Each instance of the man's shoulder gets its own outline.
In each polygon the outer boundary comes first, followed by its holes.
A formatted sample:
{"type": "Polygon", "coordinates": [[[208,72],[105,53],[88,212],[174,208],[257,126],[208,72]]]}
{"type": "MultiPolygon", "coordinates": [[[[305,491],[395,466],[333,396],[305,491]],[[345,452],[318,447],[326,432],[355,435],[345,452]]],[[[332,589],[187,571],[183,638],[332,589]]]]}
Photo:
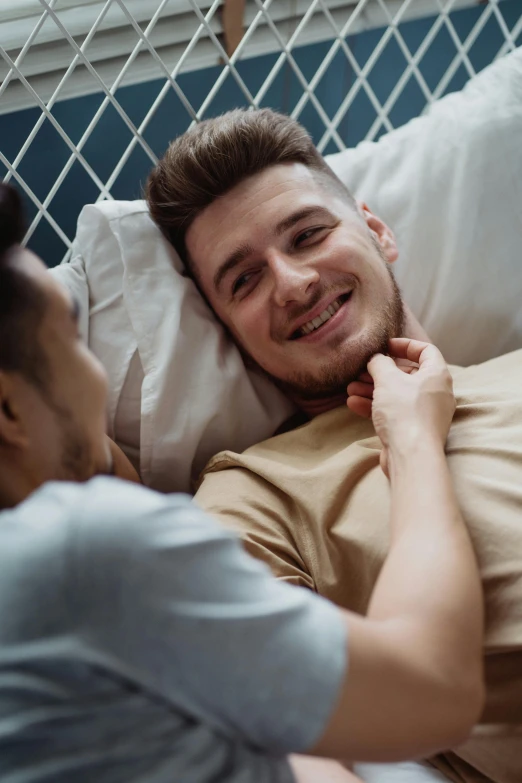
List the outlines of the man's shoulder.
{"type": "Polygon", "coordinates": [[[457,395],[461,392],[466,393],[475,391],[479,393],[485,393],[489,391],[495,396],[504,392],[510,395],[512,391],[519,391],[522,383],[522,349],[496,357],[482,363],[465,367],[451,368],[454,381],[454,385],[457,395]]]}
{"type": "Polygon", "coordinates": [[[23,502],[11,509],[0,512],[0,645],[5,651],[10,643],[20,644],[36,635],[44,639],[50,629],[57,631],[62,625],[69,612],[68,606],[72,573],[70,554],[70,524],[74,509],[78,504],[78,492],[73,484],[47,484],[34,492],[23,502]]]}
{"type": "Polygon", "coordinates": [[[182,493],[163,494],[138,484],[111,477],[96,477],[79,489],[75,506],[71,511],[72,538],[76,557],[80,559],[100,558],[109,569],[111,562],[117,562],[154,548],[154,540],[165,531],[170,532],[173,549],[179,537],[183,538],[184,530],[196,532],[201,536],[213,534],[213,523],[196,508],[190,496],[182,493]]]}
{"type": "Polygon", "coordinates": [[[62,627],[74,612],[88,614],[90,605],[94,610],[124,589],[129,597],[146,588],[149,574],[160,552],[168,552],[169,563],[174,570],[183,566],[187,548],[205,551],[210,543],[225,549],[231,536],[210,517],[197,508],[188,495],[179,494],[165,495],[136,484],[108,477],[99,477],[85,483],[52,482],[43,486],[15,508],[0,513],[0,641],[7,628],[16,625],[13,638],[23,638],[27,628],[33,628],[45,621],[52,627],[62,627]]]}
{"type": "Polygon", "coordinates": [[[111,548],[132,547],[152,529],[154,519],[185,520],[185,524],[193,524],[199,513],[187,495],[163,495],[136,484],[109,477],[96,477],[85,483],[49,482],[34,492],[21,504],[0,514],[0,538],[3,542],[1,559],[8,557],[22,561],[23,569],[33,573],[47,569],[64,572],[69,562],[94,555],[102,549],[110,554],[111,548]]]}
{"type": "Polygon", "coordinates": [[[520,438],[518,430],[520,419],[520,409],[522,382],[522,349],[489,360],[482,363],[466,367],[452,368],[453,386],[457,404],[457,409],[451,431],[453,435],[457,432],[470,437],[475,432],[473,443],[478,444],[478,433],[472,429],[480,424],[484,435],[495,430],[498,436],[503,432],[509,435],[509,439],[520,438]],[[515,426],[517,431],[511,429],[515,426]]]}
{"type": "Polygon", "coordinates": [[[73,509],[82,503],[79,499],[78,485],[63,482],[46,484],[32,493],[28,498],[14,507],[3,510],[0,514],[0,558],[5,562],[19,561],[22,568],[27,565],[29,572],[34,572],[34,567],[38,560],[52,559],[61,554],[67,542],[70,520],[73,509]]]}
{"type": "Polygon", "coordinates": [[[241,454],[228,451],[217,454],[208,464],[200,479],[195,499],[202,508],[218,517],[226,526],[243,533],[246,528],[274,531],[277,526],[286,539],[294,534],[289,530],[298,514],[298,509],[307,510],[326,476],[330,482],[341,466],[348,472],[362,460],[367,460],[368,448],[373,452],[380,447],[371,421],[358,417],[343,406],[322,414],[293,430],[279,435],[251,447],[241,454]]]}
{"type": "Polygon", "coordinates": [[[242,453],[237,453],[229,450],[218,453],[208,462],[200,478],[199,487],[206,475],[223,471],[237,469],[237,476],[242,471],[249,471],[262,477],[268,472],[290,469],[302,469],[310,462],[314,462],[360,441],[364,441],[375,436],[371,421],[358,417],[342,405],[307,421],[297,420],[297,425],[277,434],[266,440],[252,446],[242,453]]]}

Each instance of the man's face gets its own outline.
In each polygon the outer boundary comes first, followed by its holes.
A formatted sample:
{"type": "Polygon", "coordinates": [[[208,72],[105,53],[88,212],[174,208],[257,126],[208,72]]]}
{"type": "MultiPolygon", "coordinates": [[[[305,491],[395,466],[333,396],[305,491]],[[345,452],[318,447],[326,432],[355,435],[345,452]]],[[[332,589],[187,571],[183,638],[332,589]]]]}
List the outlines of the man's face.
{"type": "Polygon", "coordinates": [[[373,353],[386,349],[388,339],[401,333],[403,317],[402,302],[388,263],[398,256],[392,232],[365,207],[359,212],[346,200],[329,189],[302,164],[286,164],[271,167],[239,184],[227,194],[212,203],[191,224],[186,237],[187,250],[200,284],[212,307],[238,343],[253,360],[295,397],[303,399],[320,399],[344,392],[347,384],[360,373],[373,353]]]}
{"type": "Polygon", "coordinates": [[[106,436],[107,379],[103,368],[81,339],[78,332],[78,306],[61,285],[56,282],[39,259],[27,250],[19,250],[18,262],[31,283],[39,289],[45,299],[46,307],[35,337],[42,352],[45,363],[45,383],[43,389],[23,377],[18,377],[15,397],[17,412],[27,436],[27,464],[36,484],[48,480],[85,480],[98,472],[108,472],[111,463],[106,436]]]}

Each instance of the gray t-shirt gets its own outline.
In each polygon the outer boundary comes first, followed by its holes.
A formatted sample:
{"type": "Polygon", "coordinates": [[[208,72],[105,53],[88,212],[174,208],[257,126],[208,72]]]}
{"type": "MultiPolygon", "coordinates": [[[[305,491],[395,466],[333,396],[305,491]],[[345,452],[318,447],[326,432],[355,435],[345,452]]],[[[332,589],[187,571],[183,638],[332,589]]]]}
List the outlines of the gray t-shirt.
{"type": "Polygon", "coordinates": [[[312,593],[273,580],[265,566],[248,557],[235,537],[216,524],[183,495],[163,495],[111,478],[97,478],[84,485],[49,483],[15,509],[0,513],[0,778],[3,783],[183,783],[292,781],[285,754],[309,749],[320,736],[331,713],[346,667],[346,630],[337,609],[312,593]]]}

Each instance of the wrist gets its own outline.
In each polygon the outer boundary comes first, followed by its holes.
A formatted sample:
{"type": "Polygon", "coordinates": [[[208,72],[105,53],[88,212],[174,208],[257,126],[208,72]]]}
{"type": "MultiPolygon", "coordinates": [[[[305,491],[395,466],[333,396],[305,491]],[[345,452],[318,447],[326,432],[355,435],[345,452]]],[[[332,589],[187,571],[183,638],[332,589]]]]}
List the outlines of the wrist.
{"type": "Polygon", "coordinates": [[[391,480],[399,478],[404,473],[410,474],[417,471],[424,471],[428,466],[441,459],[445,459],[444,444],[439,434],[422,431],[415,434],[411,433],[388,446],[388,459],[390,476],[391,480]]]}
{"type": "Polygon", "coordinates": [[[444,451],[445,443],[440,432],[437,431],[435,427],[426,426],[426,424],[413,422],[402,425],[395,434],[389,434],[388,439],[388,447],[390,454],[397,456],[399,458],[406,458],[418,451],[422,452],[425,450],[431,452],[438,449],[444,451]]]}

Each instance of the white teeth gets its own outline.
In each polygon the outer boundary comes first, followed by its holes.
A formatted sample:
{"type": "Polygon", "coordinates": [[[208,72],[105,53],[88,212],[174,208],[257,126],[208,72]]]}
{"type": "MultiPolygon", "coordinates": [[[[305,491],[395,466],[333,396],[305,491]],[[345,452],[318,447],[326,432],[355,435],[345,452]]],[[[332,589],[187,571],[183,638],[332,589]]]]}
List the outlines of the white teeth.
{"type": "Polygon", "coordinates": [[[308,322],[300,328],[301,335],[308,335],[332,317],[341,307],[341,301],[336,300],[327,307],[320,315],[308,322]]]}

